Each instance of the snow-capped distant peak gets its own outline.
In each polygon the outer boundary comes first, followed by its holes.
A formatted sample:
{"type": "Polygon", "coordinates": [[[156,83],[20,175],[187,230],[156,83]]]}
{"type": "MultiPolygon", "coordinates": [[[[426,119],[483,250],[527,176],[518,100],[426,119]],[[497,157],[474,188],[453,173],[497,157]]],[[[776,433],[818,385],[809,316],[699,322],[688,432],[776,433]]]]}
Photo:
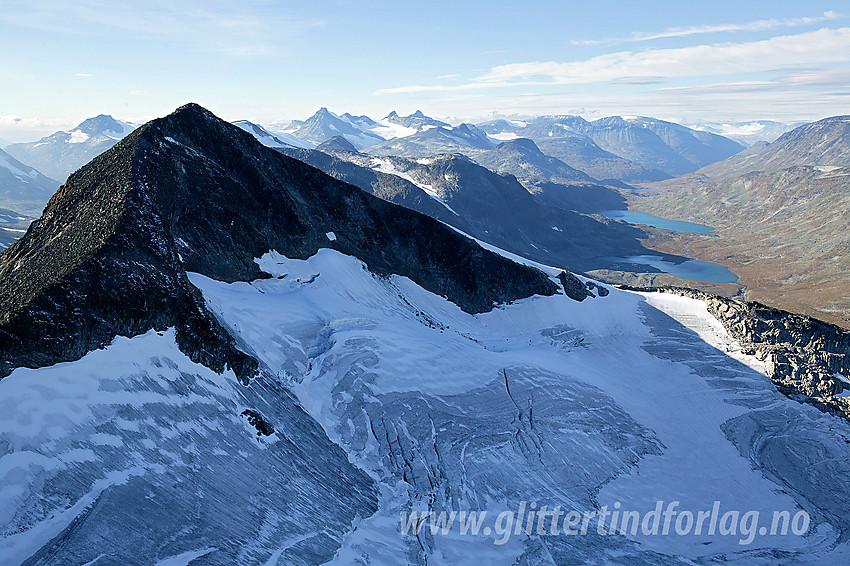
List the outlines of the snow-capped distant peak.
{"type": "Polygon", "coordinates": [[[273,148],[282,148],[287,147],[305,149],[312,149],[317,146],[310,142],[284,132],[280,132],[274,133],[262,126],[246,120],[233,121],[233,124],[252,135],[265,146],[273,148]]]}

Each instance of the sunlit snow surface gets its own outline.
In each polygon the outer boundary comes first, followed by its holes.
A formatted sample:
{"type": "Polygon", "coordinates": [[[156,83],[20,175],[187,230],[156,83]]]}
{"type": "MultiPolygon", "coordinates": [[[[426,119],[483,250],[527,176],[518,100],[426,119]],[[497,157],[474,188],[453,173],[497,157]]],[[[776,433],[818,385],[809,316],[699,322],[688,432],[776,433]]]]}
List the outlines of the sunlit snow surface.
{"type": "Polygon", "coordinates": [[[599,564],[840,564],[847,554],[850,448],[847,423],[783,397],[698,301],[667,295],[620,292],[578,303],[564,296],[531,297],[474,317],[402,277],[376,278],[357,260],[325,248],[305,262],[270,252],[257,262],[273,278],[232,285],[191,274],[210,307],[246,351],[260,359],[264,376],[245,388],[230,374],[218,375],[189,361],[176,347],[172,332],[121,339],[77,362],[36,370],[18,370],[0,382],[1,555],[18,564],[62,532],[72,543],[77,530],[93,538],[66,561],[53,562],[41,552],[41,563],[128,563],[135,540],[110,540],[110,524],[132,521],[160,537],[157,555],[137,559],[138,563],[374,564],[599,564]],[[490,535],[400,535],[400,512],[410,510],[515,510],[522,500],[583,511],[620,503],[622,508],[647,512],[659,501],[680,500],[680,509],[705,510],[719,499],[724,509],[809,511],[813,521],[808,536],[759,537],[749,546],[738,545],[739,536],[610,536],[518,535],[500,547],[490,535]],[[286,391],[290,391],[352,463],[376,480],[380,494],[351,478],[334,479],[341,469],[286,391]],[[344,513],[334,501],[346,491],[366,492],[379,505],[377,513],[344,513]],[[259,439],[241,413],[246,408],[259,409],[275,427],[275,437],[259,439]],[[233,514],[233,533],[217,533],[197,527],[210,514],[233,514]],[[255,502],[257,510],[244,516],[242,498],[255,502]],[[290,461],[300,456],[297,475],[290,461]]]}
{"type": "Polygon", "coordinates": [[[359,261],[326,249],[305,261],[291,260],[272,252],[257,263],[275,279],[227,285],[198,275],[191,276],[216,314],[250,351],[291,387],[304,407],[355,462],[382,485],[381,510],[348,535],[335,563],[393,564],[420,561],[427,552],[428,564],[507,563],[521,556],[530,563],[561,563],[581,557],[625,563],[669,563],[668,554],[709,562],[738,559],[741,563],[822,560],[841,554],[848,520],[846,476],[850,470],[846,423],[784,398],[761,372],[758,360],[744,355],[699,301],[673,296],[619,292],[578,303],[563,296],[530,298],[474,317],[401,277],[376,278],[359,261]],[[650,511],[658,500],[679,500],[681,509],[705,510],[718,499],[726,510],[809,511],[813,523],[809,536],[762,537],[743,547],[736,536],[602,537],[517,537],[501,548],[492,545],[493,537],[399,535],[399,512],[405,509],[514,509],[521,499],[583,511],[619,501],[624,509],[650,511]]]}

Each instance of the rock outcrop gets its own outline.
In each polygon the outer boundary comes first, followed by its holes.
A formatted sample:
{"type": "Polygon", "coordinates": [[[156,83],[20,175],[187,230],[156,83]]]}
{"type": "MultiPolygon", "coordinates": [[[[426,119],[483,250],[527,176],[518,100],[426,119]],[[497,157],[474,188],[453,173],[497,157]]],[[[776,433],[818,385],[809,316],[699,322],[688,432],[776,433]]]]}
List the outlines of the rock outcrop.
{"type": "Polygon", "coordinates": [[[787,312],[758,303],[711,295],[700,291],[678,287],[640,288],[621,286],[628,289],[644,291],[661,291],[702,300],[707,304],[708,310],[742,346],[745,352],[754,355],[764,362],[768,375],[780,391],[791,398],[813,404],[824,411],[840,413],[850,420],[850,398],[839,396],[843,391],[850,390],[850,331],[814,318],[787,312]]]}

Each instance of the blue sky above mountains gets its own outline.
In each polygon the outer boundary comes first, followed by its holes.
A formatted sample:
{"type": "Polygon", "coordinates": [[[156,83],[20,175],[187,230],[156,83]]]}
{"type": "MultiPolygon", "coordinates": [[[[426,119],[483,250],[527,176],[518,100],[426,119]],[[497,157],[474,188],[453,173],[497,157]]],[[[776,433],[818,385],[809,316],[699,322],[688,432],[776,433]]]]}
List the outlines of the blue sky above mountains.
{"type": "Polygon", "coordinates": [[[602,1],[593,3],[480,1],[378,2],[348,0],[303,2],[260,0],[114,1],[4,0],[0,12],[0,137],[13,141],[37,137],[102,112],[137,121],[166,113],[188,100],[199,102],[228,120],[244,118],[263,122],[306,117],[320,107],[381,117],[394,108],[404,115],[419,108],[435,117],[478,120],[494,114],[578,113],[590,118],[612,114],[643,114],[680,121],[764,119],[794,121],[850,112],[850,9],[837,2],[651,2],[602,1]]]}

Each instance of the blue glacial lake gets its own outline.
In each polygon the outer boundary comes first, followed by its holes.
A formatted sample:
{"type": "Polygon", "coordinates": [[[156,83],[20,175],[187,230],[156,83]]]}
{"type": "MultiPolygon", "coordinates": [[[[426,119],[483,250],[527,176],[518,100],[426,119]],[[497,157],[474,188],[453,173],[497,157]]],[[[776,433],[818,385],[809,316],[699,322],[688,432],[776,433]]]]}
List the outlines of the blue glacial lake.
{"type": "Polygon", "coordinates": [[[663,256],[649,255],[641,255],[614,259],[628,263],[648,265],[661,271],[675,276],[681,279],[691,280],[714,283],[734,283],[738,282],[738,277],[723,265],[695,259],[690,259],[678,264],[664,259],[663,256]]]}
{"type": "Polygon", "coordinates": [[[709,233],[713,231],[712,227],[705,225],[691,222],[671,220],[659,217],[648,213],[629,210],[607,210],[599,212],[602,215],[616,220],[620,220],[632,224],[642,224],[657,228],[680,232],[695,233],[709,233]]]}

